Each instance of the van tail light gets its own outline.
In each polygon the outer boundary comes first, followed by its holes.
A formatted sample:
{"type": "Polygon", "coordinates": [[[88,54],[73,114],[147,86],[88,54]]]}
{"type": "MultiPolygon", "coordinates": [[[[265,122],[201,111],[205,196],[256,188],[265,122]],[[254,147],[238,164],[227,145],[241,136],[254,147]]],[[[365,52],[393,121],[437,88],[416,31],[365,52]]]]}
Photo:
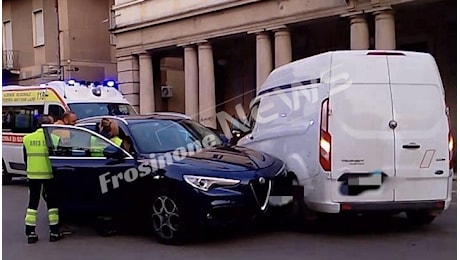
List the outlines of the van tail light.
{"type": "Polygon", "coordinates": [[[331,171],[331,156],[332,142],[330,133],[328,132],[329,120],[329,99],[323,100],[321,111],[320,134],[319,148],[320,158],[320,163],[322,167],[325,171],[331,171]]]}
{"type": "Polygon", "coordinates": [[[452,136],[450,132],[449,131],[448,139],[449,137],[448,142],[449,154],[449,168],[452,169],[454,168],[453,156],[454,142],[453,136],[452,136]]]}

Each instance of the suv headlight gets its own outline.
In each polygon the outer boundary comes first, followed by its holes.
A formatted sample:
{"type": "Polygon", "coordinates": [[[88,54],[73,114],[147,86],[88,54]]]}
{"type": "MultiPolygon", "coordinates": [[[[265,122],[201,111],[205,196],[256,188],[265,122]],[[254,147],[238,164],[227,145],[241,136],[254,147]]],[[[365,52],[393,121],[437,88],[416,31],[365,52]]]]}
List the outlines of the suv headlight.
{"type": "Polygon", "coordinates": [[[186,182],[192,186],[196,188],[204,191],[208,191],[210,189],[215,186],[232,186],[237,184],[241,182],[240,180],[212,177],[198,176],[188,175],[184,175],[183,177],[186,182]]]}

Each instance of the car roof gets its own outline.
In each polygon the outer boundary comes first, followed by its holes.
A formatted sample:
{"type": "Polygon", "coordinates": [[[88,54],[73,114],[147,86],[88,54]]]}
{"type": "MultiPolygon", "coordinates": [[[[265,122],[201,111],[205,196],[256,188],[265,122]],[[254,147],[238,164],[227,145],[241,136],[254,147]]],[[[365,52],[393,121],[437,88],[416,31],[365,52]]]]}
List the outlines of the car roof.
{"type": "Polygon", "coordinates": [[[183,114],[172,112],[156,112],[151,114],[141,115],[128,115],[108,116],[110,115],[104,116],[97,116],[85,118],[78,120],[77,123],[78,124],[84,123],[89,121],[100,120],[103,118],[107,118],[116,120],[121,121],[125,124],[133,123],[142,121],[157,120],[175,120],[173,121],[187,120],[192,119],[188,116],[183,114]]]}

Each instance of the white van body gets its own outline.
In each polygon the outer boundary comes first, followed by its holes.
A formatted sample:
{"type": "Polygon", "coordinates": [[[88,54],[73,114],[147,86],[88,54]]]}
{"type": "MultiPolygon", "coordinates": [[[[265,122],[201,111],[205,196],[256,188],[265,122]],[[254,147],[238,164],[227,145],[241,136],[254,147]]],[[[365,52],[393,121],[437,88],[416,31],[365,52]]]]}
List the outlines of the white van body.
{"type": "Polygon", "coordinates": [[[367,51],[340,51],[328,52],[293,62],[278,68],[269,75],[251,104],[249,119],[251,132],[238,141],[238,145],[261,150],[282,159],[304,190],[304,201],[309,210],[326,213],[383,210],[402,212],[422,212],[433,217],[449,207],[452,192],[453,168],[451,164],[453,143],[445,100],[444,89],[436,63],[431,54],[397,51],[367,51]]]}

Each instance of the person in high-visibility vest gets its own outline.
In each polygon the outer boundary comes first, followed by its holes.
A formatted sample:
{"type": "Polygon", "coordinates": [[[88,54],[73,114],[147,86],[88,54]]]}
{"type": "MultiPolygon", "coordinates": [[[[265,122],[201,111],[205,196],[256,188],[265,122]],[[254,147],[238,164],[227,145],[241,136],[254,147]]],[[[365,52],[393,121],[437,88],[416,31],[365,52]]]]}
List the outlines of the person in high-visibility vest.
{"type": "Polygon", "coordinates": [[[119,146],[121,146],[123,140],[119,137],[119,128],[116,122],[112,120],[105,118],[101,120],[100,127],[100,134],[111,140],[113,142],[119,146]]]}
{"type": "MultiPolygon", "coordinates": [[[[99,133],[116,144],[117,146],[121,147],[123,141],[119,136],[119,129],[117,123],[107,118],[103,118],[99,126],[99,133]]],[[[94,157],[103,157],[103,151],[106,146],[105,144],[99,144],[98,139],[92,135],[91,140],[91,156],[94,157]]]]}
{"type": "MultiPolygon", "coordinates": [[[[50,228],[49,241],[54,242],[63,238],[62,234],[59,230],[59,216],[57,192],[52,172],[52,168],[48,153],[48,148],[45,137],[44,131],[42,127],[43,124],[53,124],[54,120],[51,116],[43,115],[38,119],[38,128],[35,132],[25,135],[23,139],[24,153],[24,160],[26,164],[26,168],[29,187],[29,200],[28,207],[26,211],[25,222],[25,232],[27,237],[28,243],[34,243],[38,241],[38,236],[35,231],[39,203],[43,188],[48,196],[46,200],[48,211],[48,217],[50,228]]],[[[52,142],[59,142],[58,137],[54,136],[52,142]]]]}

